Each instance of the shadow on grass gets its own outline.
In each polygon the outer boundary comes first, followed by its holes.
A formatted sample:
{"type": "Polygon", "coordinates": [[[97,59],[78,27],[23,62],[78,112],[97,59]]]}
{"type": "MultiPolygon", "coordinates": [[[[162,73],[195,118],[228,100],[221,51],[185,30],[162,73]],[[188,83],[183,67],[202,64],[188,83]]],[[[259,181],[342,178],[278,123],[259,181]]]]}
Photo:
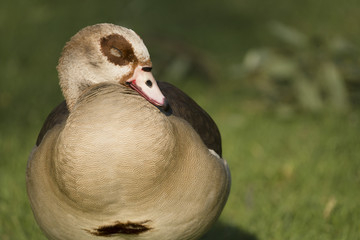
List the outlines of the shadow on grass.
{"type": "Polygon", "coordinates": [[[234,226],[220,222],[217,222],[208,233],[207,233],[199,240],[257,240],[258,238],[253,234],[234,226]]]}

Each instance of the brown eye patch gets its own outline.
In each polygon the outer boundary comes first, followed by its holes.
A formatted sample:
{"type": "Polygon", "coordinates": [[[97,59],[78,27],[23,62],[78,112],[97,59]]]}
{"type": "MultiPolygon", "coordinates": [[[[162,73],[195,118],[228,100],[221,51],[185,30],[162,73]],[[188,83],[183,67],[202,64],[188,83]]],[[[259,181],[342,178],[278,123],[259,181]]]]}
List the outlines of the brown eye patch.
{"type": "Polygon", "coordinates": [[[132,45],[122,36],[117,34],[112,34],[101,39],[101,49],[102,53],[106,56],[109,61],[116,65],[122,66],[130,63],[134,63],[138,61],[134,53],[132,45]]]}

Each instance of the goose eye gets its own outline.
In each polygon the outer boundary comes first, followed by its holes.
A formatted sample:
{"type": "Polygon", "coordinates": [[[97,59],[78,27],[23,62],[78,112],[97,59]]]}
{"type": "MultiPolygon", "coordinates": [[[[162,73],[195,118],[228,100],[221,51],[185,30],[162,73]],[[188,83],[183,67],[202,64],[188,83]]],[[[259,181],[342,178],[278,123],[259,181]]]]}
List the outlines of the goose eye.
{"type": "Polygon", "coordinates": [[[117,49],[119,48],[113,47],[110,49],[110,54],[116,57],[122,57],[123,55],[121,51],[122,50],[117,49]]]}

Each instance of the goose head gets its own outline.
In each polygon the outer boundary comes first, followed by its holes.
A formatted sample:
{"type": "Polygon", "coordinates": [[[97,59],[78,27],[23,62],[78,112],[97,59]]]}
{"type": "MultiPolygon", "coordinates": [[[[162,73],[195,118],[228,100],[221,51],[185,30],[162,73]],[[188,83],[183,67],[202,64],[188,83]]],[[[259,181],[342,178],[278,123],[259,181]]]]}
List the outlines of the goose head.
{"type": "Polygon", "coordinates": [[[72,110],[82,92],[87,88],[92,85],[104,82],[109,82],[123,85],[135,91],[156,106],[166,109],[168,106],[166,99],[160,90],[151,72],[152,66],[149,53],[141,38],[133,31],[123,27],[111,24],[98,24],[84,28],[71,38],[64,48],[57,67],[60,81],[60,85],[70,111],[72,110]]]}

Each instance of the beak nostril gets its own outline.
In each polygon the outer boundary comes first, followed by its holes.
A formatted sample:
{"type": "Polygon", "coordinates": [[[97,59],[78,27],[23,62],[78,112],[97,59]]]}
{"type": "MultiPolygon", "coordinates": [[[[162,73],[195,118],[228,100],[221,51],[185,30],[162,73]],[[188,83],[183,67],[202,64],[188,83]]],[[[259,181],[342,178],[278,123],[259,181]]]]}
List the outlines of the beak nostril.
{"type": "Polygon", "coordinates": [[[151,80],[147,80],[145,83],[147,86],[151,88],[153,84],[152,84],[151,80]]]}

